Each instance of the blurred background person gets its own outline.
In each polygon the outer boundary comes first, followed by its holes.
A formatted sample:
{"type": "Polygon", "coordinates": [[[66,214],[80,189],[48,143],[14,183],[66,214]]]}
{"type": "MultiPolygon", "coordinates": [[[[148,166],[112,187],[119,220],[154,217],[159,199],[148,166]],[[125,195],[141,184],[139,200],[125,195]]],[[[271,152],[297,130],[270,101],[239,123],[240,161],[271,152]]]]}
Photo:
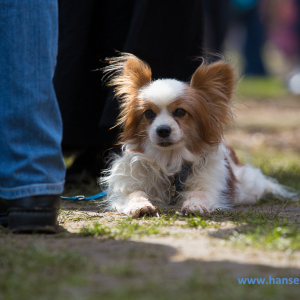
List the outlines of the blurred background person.
{"type": "Polygon", "coordinates": [[[227,35],[230,21],[230,13],[231,5],[230,0],[204,0],[205,22],[204,38],[205,48],[209,52],[213,52],[222,53],[224,49],[224,41],[227,35]]]}
{"type": "Polygon", "coordinates": [[[300,45],[300,0],[232,0],[228,1],[216,0],[211,1],[204,0],[205,16],[205,49],[211,52],[218,52],[226,55],[233,56],[233,60],[236,61],[241,74],[249,76],[278,77],[287,82],[287,86],[292,93],[300,93],[299,75],[300,45]]]}
{"type": "Polygon", "coordinates": [[[224,53],[226,47],[225,43],[230,33],[231,38],[230,43],[241,53],[244,62],[243,73],[247,75],[265,75],[266,73],[262,57],[262,53],[265,40],[265,29],[260,12],[260,6],[261,2],[257,0],[204,0],[206,21],[205,25],[205,47],[210,52],[224,53]]]}

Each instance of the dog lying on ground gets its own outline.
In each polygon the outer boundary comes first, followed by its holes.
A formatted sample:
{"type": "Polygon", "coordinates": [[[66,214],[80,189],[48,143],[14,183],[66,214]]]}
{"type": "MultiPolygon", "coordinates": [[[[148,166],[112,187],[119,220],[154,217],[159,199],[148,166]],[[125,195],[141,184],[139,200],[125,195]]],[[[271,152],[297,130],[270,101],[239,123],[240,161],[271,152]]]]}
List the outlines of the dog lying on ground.
{"type": "Polygon", "coordinates": [[[166,207],[174,203],[180,203],[181,214],[206,214],[218,209],[226,209],[239,204],[256,204],[265,194],[270,193],[283,197],[290,197],[291,193],[271,179],[264,176],[260,170],[248,164],[242,164],[234,152],[226,143],[223,136],[223,127],[231,124],[233,119],[231,99],[235,88],[235,80],[234,71],[230,64],[222,60],[211,64],[202,63],[192,76],[190,83],[182,82],[175,79],[160,79],[152,81],[150,66],[131,54],[124,54],[120,57],[111,59],[106,71],[110,76],[109,85],[115,87],[115,95],[119,97],[121,111],[117,124],[122,126],[121,141],[123,145],[123,154],[114,159],[111,166],[101,179],[101,184],[108,188],[108,203],[111,208],[128,215],[138,217],[142,215],[154,213],[157,209],[166,207]]]}

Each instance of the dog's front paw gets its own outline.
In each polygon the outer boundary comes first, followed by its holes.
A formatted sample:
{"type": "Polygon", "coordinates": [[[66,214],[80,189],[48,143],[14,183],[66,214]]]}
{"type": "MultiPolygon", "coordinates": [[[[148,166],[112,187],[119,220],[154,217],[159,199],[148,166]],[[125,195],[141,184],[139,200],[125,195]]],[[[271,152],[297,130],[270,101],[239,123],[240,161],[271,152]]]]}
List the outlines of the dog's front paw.
{"type": "Polygon", "coordinates": [[[181,214],[184,215],[194,214],[195,215],[206,215],[210,214],[210,211],[207,199],[206,198],[203,193],[194,193],[190,195],[186,201],[185,200],[181,209],[181,214]]]}
{"type": "Polygon", "coordinates": [[[144,215],[148,214],[152,214],[156,212],[156,207],[151,204],[145,192],[134,192],[129,196],[130,198],[126,208],[125,213],[129,216],[131,216],[137,218],[144,215]]]}
{"type": "Polygon", "coordinates": [[[140,204],[136,203],[131,205],[126,212],[127,215],[132,217],[137,218],[147,214],[154,214],[156,211],[156,207],[154,206],[149,202],[147,203],[143,203],[145,204],[139,203],[140,204]]]}

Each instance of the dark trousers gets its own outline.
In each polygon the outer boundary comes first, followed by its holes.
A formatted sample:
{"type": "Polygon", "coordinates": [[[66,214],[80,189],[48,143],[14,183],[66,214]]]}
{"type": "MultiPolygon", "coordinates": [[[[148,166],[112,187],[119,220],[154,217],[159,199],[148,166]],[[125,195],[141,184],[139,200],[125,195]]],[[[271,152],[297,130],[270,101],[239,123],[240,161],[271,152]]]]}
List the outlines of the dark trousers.
{"type": "Polygon", "coordinates": [[[113,141],[116,135],[116,131],[108,131],[114,124],[118,114],[118,103],[112,99],[112,93],[103,84],[101,80],[103,74],[99,71],[94,71],[104,66],[101,61],[106,57],[116,56],[115,50],[132,53],[150,64],[154,79],[161,78],[173,78],[188,81],[200,62],[193,59],[201,55],[203,35],[203,12],[201,0],[111,0],[107,1],[91,0],[59,0],[59,43],[56,72],[53,80],[63,120],[63,147],[75,148],[90,147],[113,141]]]}

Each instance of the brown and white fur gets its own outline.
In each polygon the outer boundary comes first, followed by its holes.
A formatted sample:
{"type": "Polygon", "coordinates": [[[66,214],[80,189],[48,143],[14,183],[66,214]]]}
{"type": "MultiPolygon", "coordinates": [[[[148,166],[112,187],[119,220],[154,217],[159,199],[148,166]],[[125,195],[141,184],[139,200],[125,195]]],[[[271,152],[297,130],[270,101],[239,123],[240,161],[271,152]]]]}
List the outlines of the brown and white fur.
{"type": "Polygon", "coordinates": [[[131,54],[124,54],[120,57],[112,59],[106,71],[110,76],[110,85],[115,87],[115,93],[120,100],[121,110],[118,124],[122,126],[121,142],[123,143],[123,154],[115,158],[110,168],[101,179],[102,183],[108,187],[108,204],[119,212],[138,217],[144,214],[153,213],[159,208],[169,206],[171,199],[171,181],[173,176],[181,171],[183,163],[190,163],[191,171],[183,186],[183,191],[178,194],[182,214],[200,214],[212,212],[216,209],[227,209],[236,204],[256,204],[259,199],[267,193],[271,193],[285,197],[291,196],[283,187],[264,176],[261,171],[247,164],[240,163],[232,149],[226,145],[223,135],[223,127],[230,125],[232,121],[231,100],[235,85],[234,70],[226,61],[219,61],[209,65],[203,62],[194,73],[189,84],[175,79],[161,79],[152,81],[150,66],[131,54]]]}

